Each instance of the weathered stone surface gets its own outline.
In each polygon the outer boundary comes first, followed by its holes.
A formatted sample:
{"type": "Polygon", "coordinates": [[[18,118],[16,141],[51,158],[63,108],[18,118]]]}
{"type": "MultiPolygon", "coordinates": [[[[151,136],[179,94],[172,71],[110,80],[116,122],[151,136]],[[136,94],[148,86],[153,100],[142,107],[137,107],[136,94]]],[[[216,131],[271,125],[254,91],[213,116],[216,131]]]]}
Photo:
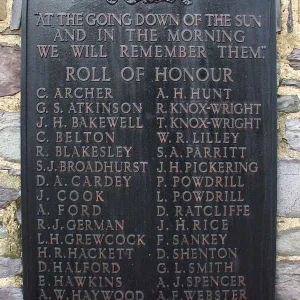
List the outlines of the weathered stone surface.
{"type": "Polygon", "coordinates": [[[20,48],[4,47],[0,47],[0,71],[1,69],[0,76],[0,96],[14,95],[20,91],[20,48]]]}
{"type": "Polygon", "coordinates": [[[283,96],[279,96],[277,100],[277,107],[279,111],[290,113],[295,112],[299,112],[300,110],[300,100],[297,95],[285,95],[283,96]]]}
{"type": "Polygon", "coordinates": [[[3,32],[1,33],[4,35],[21,35],[21,31],[20,29],[18,30],[10,30],[10,28],[8,28],[3,32]]]}
{"type": "Polygon", "coordinates": [[[19,224],[22,225],[22,216],[21,211],[19,208],[16,212],[16,218],[19,224]]]}
{"type": "Polygon", "coordinates": [[[287,141],[290,147],[295,150],[300,150],[300,119],[291,119],[286,121],[286,135],[287,141]]]}
{"type": "Polygon", "coordinates": [[[294,49],[292,52],[287,58],[289,62],[289,65],[293,68],[297,70],[299,70],[300,68],[300,49],[294,49]]]}
{"type": "Polygon", "coordinates": [[[6,19],[7,17],[7,0],[0,0],[0,21],[2,21],[6,19]]]}
{"type": "Polygon", "coordinates": [[[23,294],[21,289],[20,288],[12,287],[5,287],[0,289],[0,300],[23,300],[23,294]]]}
{"type": "Polygon", "coordinates": [[[21,170],[15,169],[10,169],[9,171],[8,169],[8,174],[12,176],[20,176],[21,174],[21,170]]]}
{"type": "Polygon", "coordinates": [[[21,259],[13,259],[6,257],[0,257],[0,278],[12,277],[17,275],[21,275],[22,273],[22,263],[21,259]]]}
{"type": "Polygon", "coordinates": [[[275,1],[276,9],[276,32],[280,32],[281,30],[281,0],[275,0],[276,2],[275,1]]]}
{"type": "Polygon", "coordinates": [[[20,28],[21,18],[22,4],[22,0],[13,0],[12,12],[10,28],[12,30],[17,30],[20,28]]]}
{"type": "Polygon", "coordinates": [[[3,187],[0,186],[0,209],[4,208],[9,202],[13,200],[17,200],[18,199],[20,195],[19,191],[16,190],[11,188],[3,187]]]}
{"type": "Polygon", "coordinates": [[[0,156],[8,160],[13,161],[20,161],[20,113],[0,112],[0,156]]]}
{"type": "Polygon", "coordinates": [[[278,163],[278,206],[277,215],[285,217],[300,217],[300,160],[279,160],[278,163]]]}
{"type": "Polygon", "coordinates": [[[4,226],[0,225],[0,239],[4,239],[8,237],[8,231],[4,226]]]}
{"type": "MultiPolygon", "coordinates": [[[[6,239],[0,239],[0,256],[4,255],[10,252],[9,245],[9,243],[8,238],[4,238],[6,239]]],[[[1,300],[1,297],[0,299],[1,300]]]]}
{"type": "Polygon", "coordinates": [[[282,261],[277,263],[277,270],[276,293],[276,300],[299,299],[300,295],[300,261],[282,261]]]}
{"type": "Polygon", "coordinates": [[[288,33],[294,32],[293,31],[293,15],[292,0],[289,1],[288,9],[288,13],[287,28],[288,33]]]}
{"type": "Polygon", "coordinates": [[[300,256],[300,227],[299,227],[279,232],[277,236],[277,254],[283,256],[300,256]]]}
{"type": "Polygon", "coordinates": [[[277,74],[277,87],[279,87],[280,83],[280,57],[278,54],[276,60],[277,74]]]}
{"type": "Polygon", "coordinates": [[[290,86],[298,88],[300,88],[300,81],[291,79],[284,79],[281,81],[281,85],[284,86],[290,86]]]}
{"type": "Polygon", "coordinates": [[[0,166],[0,170],[7,170],[9,175],[14,176],[20,176],[21,174],[21,170],[17,169],[15,169],[8,167],[4,166],[0,166]]]}

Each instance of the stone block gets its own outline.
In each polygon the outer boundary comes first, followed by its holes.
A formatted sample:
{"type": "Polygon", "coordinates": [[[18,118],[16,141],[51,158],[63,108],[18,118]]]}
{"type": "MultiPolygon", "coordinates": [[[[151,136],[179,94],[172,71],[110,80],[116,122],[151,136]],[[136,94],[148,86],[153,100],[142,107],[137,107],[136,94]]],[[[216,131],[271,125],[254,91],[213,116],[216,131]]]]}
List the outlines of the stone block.
{"type": "Polygon", "coordinates": [[[1,69],[0,76],[0,96],[4,96],[13,95],[20,91],[20,69],[21,65],[20,56],[20,49],[11,47],[0,47],[0,71],[1,69]]]}
{"type": "Polygon", "coordinates": [[[300,82],[299,80],[289,79],[283,79],[281,82],[281,86],[289,86],[297,88],[300,88],[300,82]]]}
{"type": "Polygon", "coordinates": [[[21,259],[13,259],[6,257],[0,257],[0,278],[14,277],[14,276],[23,274],[22,273],[22,263],[21,259]]]}
{"type": "Polygon", "coordinates": [[[300,100],[297,95],[285,95],[283,96],[279,96],[277,100],[277,107],[278,111],[280,111],[290,113],[299,112],[300,110],[300,100]]]}
{"type": "Polygon", "coordinates": [[[0,112],[0,156],[7,160],[17,162],[21,161],[20,160],[20,113],[0,112]]]}
{"type": "Polygon", "coordinates": [[[296,227],[298,228],[295,228],[279,232],[277,236],[277,254],[283,256],[300,256],[300,227],[296,227]]]}
{"type": "Polygon", "coordinates": [[[277,263],[277,272],[276,293],[276,300],[300,299],[300,261],[282,261],[277,263]]]}
{"type": "Polygon", "coordinates": [[[4,226],[0,225],[0,239],[4,239],[8,237],[8,231],[4,226]]]}
{"type": "Polygon", "coordinates": [[[0,288],[0,300],[23,300],[23,294],[21,288],[11,287],[0,288]]]}
{"type": "Polygon", "coordinates": [[[4,21],[7,17],[7,0],[0,0],[0,21],[4,21]]]}
{"type": "Polygon", "coordinates": [[[22,0],[13,0],[12,12],[10,28],[12,30],[18,30],[20,27],[21,20],[22,4],[22,0]]]}
{"type": "Polygon", "coordinates": [[[289,64],[293,69],[298,70],[300,69],[300,49],[293,49],[293,50],[289,56],[287,58],[289,62],[289,64]]]}
{"type": "Polygon", "coordinates": [[[278,208],[277,212],[278,216],[289,217],[300,217],[300,160],[279,160],[278,163],[278,208]]]}
{"type": "Polygon", "coordinates": [[[288,11],[287,29],[288,33],[294,32],[293,31],[293,13],[292,0],[289,0],[288,11]]]}
{"type": "Polygon", "coordinates": [[[10,201],[17,200],[20,196],[20,194],[18,190],[10,188],[0,186],[0,209],[3,209],[10,201]]]}
{"type": "Polygon", "coordinates": [[[280,32],[281,30],[281,0],[275,0],[276,14],[276,32],[280,32]]]}
{"type": "Polygon", "coordinates": [[[16,218],[19,224],[22,225],[22,216],[21,209],[18,209],[16,212],[16,218]]]}
{"type": "Polygon", "coordinates": [[[16,169],[5,166],[1,166],[0,164],[0,170],[4,170],[8,171],[8,174],[12,176],[19,176],[21,175],[21,171],[20,169],[16,169]]]}
{"type": "Polygon", "coordinates": [[[286,135],[287,141],[291,149],[295,150],[300,151],[300,119],[291,119],[286,121],[286,135]]]}

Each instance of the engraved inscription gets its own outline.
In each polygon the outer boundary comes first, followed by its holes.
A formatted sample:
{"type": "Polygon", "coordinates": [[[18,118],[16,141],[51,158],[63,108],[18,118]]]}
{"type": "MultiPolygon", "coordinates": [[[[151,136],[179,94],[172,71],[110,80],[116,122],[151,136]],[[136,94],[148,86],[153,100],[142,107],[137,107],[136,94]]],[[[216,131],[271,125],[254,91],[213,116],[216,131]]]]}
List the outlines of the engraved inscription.
{"type": "Polygon", "coordinates": [[[27,38],[31,51],[27,58],[27,71],[31,78],[27,93],[27,105],[29,110],[27,140],[33,145],[27,153],[30,166],[28,195],[33,202],[31,244],[36,261],[32,264],[33,274],[25,274],[33,283],[25,285],[38,300],[195,300],[272,300],[263,266],[264,261],[270,262],[268,235],[271,222],[271,195],[267,187],[274,177],[267,167],[269,162],[271,106],[270,76],[262,73],[270,68],[271,45],[267,34],[270,18],[267,1],[249,3],[243,0],[231,7],[222,3],[203,0],[200,4],[190,0],[115,0],[78,2],[67,0],[62,4],[41,3],[36,0],[28,0],[29,27],[37,33],[27,38]]]}
{"type": "MultiPolygon", "coordinates": [[[[161,2],[173,3],[177,0],[124,0],[126,3],[131,5],[136,4],[140,2],[146,3],[149,4],[153,4],[161,2]]],[[[193,2],[190,0],[181,0],[182,3],[186,5],[191,5],[193,2]]],[[[116,4],[119,1],[117,0],[107,0],[108,3],[112,5],[116,4]]]]}

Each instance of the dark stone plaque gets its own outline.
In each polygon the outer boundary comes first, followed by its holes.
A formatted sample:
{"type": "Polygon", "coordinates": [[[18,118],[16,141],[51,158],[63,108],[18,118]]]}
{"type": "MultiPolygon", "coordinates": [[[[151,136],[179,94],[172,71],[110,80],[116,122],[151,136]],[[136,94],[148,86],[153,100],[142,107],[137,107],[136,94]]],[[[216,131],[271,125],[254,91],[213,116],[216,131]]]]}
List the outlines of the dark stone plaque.
{"type": "Polygon", "coordinates": [[[26,300],[69,300],[132,299],[274,300],[276,180],[276,130],[275,25],[274,4],[267,0],[240,1],[182,0],[148,1],[128,0],[75,0],[53,1],[28,0],[24,5],[23,43],[23,142],[22,151],[24,290],[26,300]]]}

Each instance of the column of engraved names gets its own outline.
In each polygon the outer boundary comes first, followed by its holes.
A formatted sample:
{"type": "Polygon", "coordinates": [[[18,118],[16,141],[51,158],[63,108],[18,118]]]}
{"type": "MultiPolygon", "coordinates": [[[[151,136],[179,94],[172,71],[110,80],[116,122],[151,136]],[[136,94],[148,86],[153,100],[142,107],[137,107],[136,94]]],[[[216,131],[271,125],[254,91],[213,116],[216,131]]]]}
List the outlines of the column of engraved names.
{"type": "MultiPolygon", "coordinates": [[[[40,299],[85,299],[113,297],[117,299],[144,299],[143,291],[124,289],[124,281],[122,275],[122,262],[133,260],[136,247],[145,247],[145,236],[141,234],[128,234],[126,227],[126,219],[111,218],[112,206],[118,203],[110,195],[118,195],[123,191],[130,188],[135,174],[146,172],[148,161],[134,161],[134,146],[120,138],[124,133],[144,129],[141,122],[142,102],[129,102],[115,98],[112,86],[114,72],[108,66],[92,67],[87,65],[107,57],[102,46],[114,42],[114,36],[103,40],[97,31],[86,31],[82,28],[76,30],[85,36],[90,35],[97,37],[101,45],[97,45],[99,52],[95,55],[95,45],[73,45],[77,38],[71,35],[67,28],[74,25],[81,26],[80,14],[38,14],[37,26],[45,27],[49,24],[59,24],[60,29],[53,30],[53,45],[37,45],[37,52],[41,59],[53,63],[60,57],[60,53],[70,53],[69,64],[60,70],[63,74],[63,82],[55,81],[54,86],[37,88],[38,105],[37,142],[47,147],[37,145],[37,200],[41,203],[38,207],[38,242],[40,299]],[[83,48],[88,49],[83,58],[77,53],[83,48]],[[52,197],[43,197],[51,193],[52,197]]],[[[81,35],[80,42],[86,41],[81,35]]]]}
{"type": "MultiPolygon", "coordinates": [[[[168,133],[163,124],[165,117],[160,118],[160,122],[164,131],[158,133],[162,146],[158,147],[158,157],[168,158],[166,163],[160,162],[157,180],[158,187],[157,196],[157,216],[160,217],[158,224],[157,244],[159,248],[157,253],[158,259],[169,259],[162,247],[164,239],[162,231],[168,232],[170,226],[167,221],[169,214],[165,203],[169,201],[175,206],[172,212],[175,216],[175,223],[172,230],[177,233],[170,236],[165,245],[173,245],[174,272],[177,276],[173,287],[180,287],[182,282],[184,287],[189,289],[202,289],[197,293],[203,293],[203,289],[217,286],[242,288],[231,292],[235,295],[240,292],[240,297],[246,296],[245,288],[246,284],[244,276],[235,276],[235,269],[234,262],[238,254],[238,249],[226,246],[227,235],[229,234],[229,219],[250,217],[250,208],[245,195],[244,175],[248,173],[256,173],[258,168],[257,163],[247,159],[247,148],[239,142],[240,132],[259,128],[260,118],[252,118],[251,115],[258,115],[260,105],[253,104],[204,102],[199,99],[196,103],[193,95],[188,101],[182,99],[171,102],[171,124],[168,133]],[[221,132],[219,123],[228,121],[239,125],[230,128],[230,132],[221,132]],[[171,198],[161,191],[166,189],[165,181],[168,177],[172,187],[171,198]],[[200,130],[196,120],[199,116],[203,117],[200,126],[210,130],[200,130]],[[235,118],[229,117],[233,110],[244,116],[235,118]],[[184,267],[186,259],[191,262],[185,271],[184,267]],[[221,275],[213,278],[208,277],[212,273],[221,275]],[[198,260],[207,261],[202,263],[195,263],[191,261],[198,260]],[[190,273],[186,279],[181,273],[190,273]],[[173,145],[167,146],[172,137],[173,145]],[[184,125],[189,131],[182,132],[184,125]],[[188,119],[186,116],[188,110],[191,115],[188,119]]],[[[158,115],[162,116],[168,113],[162,109],[167,103],[157,102],[158,115]]],[[[161,263],[159,273],[166,273],[161,263]]],[[[191,296],[194,291],[183,291],[191,296]]],[[[195,94],[199,95],[199,88],[195,94]]],[[[229,291],[222,292],[229,295],[229,291]]],[[[162,282],[159,286],[165,287],[162,282]]],[[[177,294],[172,290],[173,295],[177,294]]]]}
{"type": "MultiPolygon", "coordinates": [[[[157,221],[158,299],[176,299],[180,293],[187,299],[209,299],[213,297],[247,299],[247,279],[239,272],[237,260],[241,252],[231,240],[229,241],[231,220],[249,218],[251,210],[246,192],[247,187],[245,183],[250,176],[255,176],[259,169],[258,163],[248,155],[244,136],[260,131],[261,125],[261,104],[251,103],[243,103],[238,94],[232,87],[238,79],[230,67],[220,68],[216,65],[211,68],[198,67],[194,63],[195,68],[163,67],[156,67],[155,78],[157,82],[175,82],[179,86],[167,91],[159,87],[156,99],[157,131],[158,146],[156,155],[160,161],[157,170],[157,221]],[[165,283],[172,272],[173,281],[171,285],[165,283]],[[198,83],[186,88],[186,81],[198,83]],[[222,88],[216,88],[221,84],[222,88]]],[[[261,55],[254,57],[247,54],[249,49],[253,50],[255,47],[243,46],[240,53],[240,46],[214,45],[219,51],[219,57],[225,59],[225,48],[228,59],[262,59],[261,55]]],[[[232,26],[230,15],[211,15],[207,15],[207,26],[220,27],[232,26]]],[[[181,44],[187,35],[181,34],[181,44]]],[[[238,22],[240,16],[236,16],[236,27],[238,22]]],[[[207,57],[203,49],[203,58],[207,57]]]]}

